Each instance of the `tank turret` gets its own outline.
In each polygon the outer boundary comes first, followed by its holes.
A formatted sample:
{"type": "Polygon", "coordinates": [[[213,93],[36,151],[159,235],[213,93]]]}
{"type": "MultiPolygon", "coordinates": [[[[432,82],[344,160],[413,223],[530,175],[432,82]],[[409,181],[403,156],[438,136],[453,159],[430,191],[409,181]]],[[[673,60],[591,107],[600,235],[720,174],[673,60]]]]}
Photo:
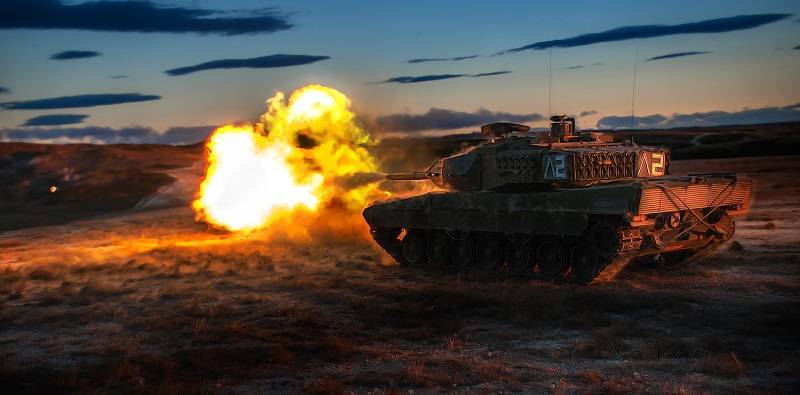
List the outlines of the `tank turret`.
{"type": "Polygon", "coordinates": [[[391,180],[431,180],[440,188],[464,191],[492,190],[497,191],[519,191],[578,187],[624,179],[661,177],[668,174],[669,152],[662,148],[639,146],[630,142],[614,142],[595,134],[576,131],[574,118],[561,115],[552,117],[549,131],[531,134],[529,126],[511,123],[492,123],[481,127],[483,135],[487,137],[487,142],[466,152],[440,159],[424,172],[390,174],[386,177],[391,180]]]}

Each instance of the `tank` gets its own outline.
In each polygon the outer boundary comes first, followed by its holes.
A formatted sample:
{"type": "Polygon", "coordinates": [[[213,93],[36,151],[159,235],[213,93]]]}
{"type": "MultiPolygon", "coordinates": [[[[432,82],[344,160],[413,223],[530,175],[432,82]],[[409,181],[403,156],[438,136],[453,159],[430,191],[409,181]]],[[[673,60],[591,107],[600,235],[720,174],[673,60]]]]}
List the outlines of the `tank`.
{"type": "Polygon", "coordinates": [[[528,126],[511,123],[494,123],[481,127],[485,142],[465,152],[437,160],[426,171],[387,174],[388,180],[415,180],[435,183],[441,191],[371,203],[362,213],[376,243],[402,264],[447,266],[505,271],[512,274],[543,277],[585,284],[611,280],[634,260],[678,260],[713,248],[734,237],[735,218],[748,212],[751,199],[751,182],[732,173],[696,174],[672,177],[669,172],[670,156],[666,148],[641,146],[631,141],[617,142],[605,135],[576,131],[574,117],[552,116],[549,132],[531,133],[528,126]]]}

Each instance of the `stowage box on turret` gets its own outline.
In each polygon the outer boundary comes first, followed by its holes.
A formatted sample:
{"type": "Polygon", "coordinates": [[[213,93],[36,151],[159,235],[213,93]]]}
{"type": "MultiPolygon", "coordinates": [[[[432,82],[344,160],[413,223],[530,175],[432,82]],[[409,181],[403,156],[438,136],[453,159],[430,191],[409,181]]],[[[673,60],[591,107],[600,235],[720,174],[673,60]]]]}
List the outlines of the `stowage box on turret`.
{"type": "Polygon", "coordinates": [[[389,180],[430,180],[444,191],[374,203],[362,211],[375,241],[401,263],[469,266],[487,269],[506,269],[511,273],[537,275],[583,283],[613,279],[634,257],[682,257],[708,249],[730,239],[735,232],[734,217],[748,213],[751,197],[751,182],[731,174],[691,174],[687,176],[669,176],[669,151],[663,148],[639,146],[629,141],[616,143],[597,135],[576,132],[574,118],[554,116],[549,133],[532,135],[527,126],[509,123],[495,123],[481,127],[487,142],[466,152],[438,160],[425,172],[387,174],[389,180]]]}

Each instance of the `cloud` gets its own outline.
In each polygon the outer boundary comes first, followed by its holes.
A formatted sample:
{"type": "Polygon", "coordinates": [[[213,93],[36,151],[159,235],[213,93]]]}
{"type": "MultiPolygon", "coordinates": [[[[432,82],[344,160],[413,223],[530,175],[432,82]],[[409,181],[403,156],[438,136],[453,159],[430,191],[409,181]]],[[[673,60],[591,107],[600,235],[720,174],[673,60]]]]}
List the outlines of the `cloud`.
{"type": "Polygon", "coordinates": [[[512,72],[510,71],[494,71],[496,72],[491,72],[468,75],[472,78],[480,77],[493,76],[506,74],[510,74],[512,72]]]}
{"type": "Polygon", "coordinates": [[[74,29],[100,31],[151,33],[157,32],[170,33],[189,33],[233,35],[276,32],[293,27],[285,17],[270,9],[265,9],[252,12],[247,16],[225,16],[220,11],[205,9],[174,6],[158,6],[151,0],[92,1],[69,5],[57,0],[27,0],[23,1],[3,1],[0,5],[0,29],[74,29]]]}
{"type": "Polygon", "coordinates": [[[10,93],[10,89],[6,88],[7,87],[0,86],[0,94],[6,93],[10,93]]]}
{"type": "Polygon", "coordinates": [[[501,112],[495,112],[482,108],[472,112],[464,112],[435,108],[431,108],[424,114],[394,114],[379,116],[375,121],[378,130],[389,132],[417,132],[429,130],[446,130],[477,126],[489,123],[502,121],[509,122],[524,122],[539,121],[546,118],[542,115],[537,113],[527,114],[516,114],[501,112]]]}
{"type": "Polygon", "coordinates": [[[393,77],[383,81],[380,83],[399,83],[404,84],[417,83],[440,80],[458,78],[466,76],[468,74],[443,74],[439,75],[433,75],[411,76],[403,76],[393,77]]]}
{"type": "Polygon", "coordinates": [[[68,50],[51,55],[50,59],[55,60],[66,60],[96,57],[101,55],[101,53],[93,51],[75,50],[68,50]]]}
{"type": "Polygon", "coordinates": [[[584,111],[579,114],[579,117],[583,117],[591,115],[594,115],[598,113],[597,111],[591,110],[586,110],[588,111],[584,111]]]}
{"type": "Polygon", "coordinates": [[[454,61],[460,61],[469,59],[473,59],[479,57],[479,55],[469,55],[467,56],[463,56],[447,58],[421,58],[408,60],[407,63],[413,64],[416,63],[437,62],[454,61]]]}
{"type": "MultiPolygon", "coordinates": [[[[635,118],[633,128],[667,128],[751,124],[800,121],[800,102],[782,107],[766,107],[754,109],[745,109],[741,111],[731,112],[720,111],[700,112],[689,114],[675,114],[669,115],[655,114],[635,118]]],[[[632,120],[630,116],[608,116],[601,118],[598,122],[598,127],[605,129],[632,128],[632,120]]]]}
{"type": "Polygon", "coordinates": [[[208,136],[217,126],[194,126],[192,127],[174,127],[169,129],[162,134],[156,135],[150,135],[151,142],[155,143],[176,145],[191,144],[205,141],[208,136]]]}
{"type": "Polygon", "coordinates": [[[690,51],[684,52],[673,53],[662,55],[657,56],[646,59],[647,62],[660,60],[667,59],[677,58],[682,57],[700,55],[705,54],[709,54],[712,52],[704,51],[690,51]]]}
{"type": "Polygon", "coordinates": [[[331,59],[327,56],[296,55],[280,54],[275,54],[261,57],[245,59],[224,59],[211,61],[191,66],[176,68],[165,71],[165,73],[171,76],[176,76],[183,75],[205,70],[240,68],[271,68],[295,66],[308,64],[324,60],[331,59]]]}
{"type": "Polygon", "coordinates": [[[577,65],[565,67],[564,69],[571,70],[579,69],[587,67],[599,66],[605,64],[602,62],[597,62],[587,65],[577,65]]]}
{"type": "Polygon", "coordinates": [[[598,128],[608,129],[631,128],[647,128],[670,127],[668,126],[663,126],[668,118],[665,116],[658,114],[654,114],[652,115],[637,117],[633,119],[629,116],[607,116],[598,120],[597,125],[598,128]]]}
{"type": "Polygon", "coordinates": [[[89,126],[81,128],[61,128],[39,129],[0,129],[0,141],[16,141],[46,143],[138,143],[148,139],[154,132],[152,129],[143,127],[131,127],[116,129],[104,127],[89,126]]]}
{"type": "Polygon", "coordinates": [[[568,48],[610,42],[685,34],[719,33],[742,30],[753,28],[788,18],[793,14],[757,14],[753,15],[742,15],[724,18],[712,19],[689,23],[673,25],[648,25],[626,26],[600,32],[584,34],[563,39],[543,41],[503,51],[497,54],[514,53],[529,50],[542,50],[550,48],[568,48]]]}
{"type": "Polygon", "coordinates": [[[108,79],[125,79],[129,77],[126,75],[113,75],[108,77],[110,78],[108,79]]]}
{"type": "Polygon", "coordinates": [[[78,114],[53,114],[51,115],[44,115],[31,118],[20,125],[24,127],[31,126],[45,126],[62,125],[82,123],[84,119],[88,117],[88,115],[78,114]]]}
{"type": "Polygon", "coordinates": [[[177,145],[203,142],[215,127],[211,126],[179,127],[173,127],[164,132],[160,133],[149,127],[134,126],[116,129],[107,127],[88,126],[76,128],[24,128],[0,129],[0,141],[13,141],[62,144],[71,143],[114,144],[120,143],[143,144],[170,144],[177,145]]]}
{"type": "Polygon", "coordinates": [[[58,97],[26,101],[21,101],[0,103],[0,108],[8,110],[38,110],[91,107],[136,102],[155,100],[161,99],[161,96],[151,95],[144,95],[137,93],[122,93],[120,94],[90,94],[58,97]]]}
{"type": "Polygon", "coordinates": [[[490,72],[474,74],[450,74],[432,75],[410,76],[404,76],[392,77],[379,83],[397,83],[406,84],[417,83],[466,77],[475,78],[493,76],[507,74],[511,73],[511,71],[493,71],[495,72],[490,72]]]}

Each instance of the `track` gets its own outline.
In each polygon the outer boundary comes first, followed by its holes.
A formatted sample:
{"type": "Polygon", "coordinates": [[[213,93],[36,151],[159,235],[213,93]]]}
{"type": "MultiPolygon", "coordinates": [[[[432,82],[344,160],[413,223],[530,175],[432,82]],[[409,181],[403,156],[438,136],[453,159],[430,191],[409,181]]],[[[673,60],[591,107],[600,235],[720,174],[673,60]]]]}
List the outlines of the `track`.
{"type": "Polygon", "coordinates": [[[536,238],[528,237],[520,243],[499,234],[469,235],[463,232],[382,229],[371,232],[375,242],[399,263],[411,266],[445,266],[457,269],[473,269],[500,272],[510,276],[584,285],[590,285],[612,281],[640,256],[661,261],[663,255],[669,254],[673,264],[695,255],[708,253],[733,236],[735,224],[730,220],[720,224],[719,229],[707,230],[704,239],[682,242],[657,248],[651,246],[643,247],[644,239],[641,230],[633,228],[615,228],[606,223],[595,224],[583,237],[557,240],[553,238],[536,238]],[[487,240],[499,244],[499,248],[493,246],[493,251],[486,252],[487,240]],[[468,256],[458,248],[464,244],[471,246],[471,252],[468,256]],[[587,248],[587,259],[581,259],[581,248],[587,248]],[[519,256],[526,257],[522,265],[514,259],[519,256]],[[529,249],[528,253],[514,253],[521,248],[529,249]],[[505,251],[502,255],[494,255],[494,250],[505,251]],[[459,238],[456,234],[464,235],[459,238]]]}

